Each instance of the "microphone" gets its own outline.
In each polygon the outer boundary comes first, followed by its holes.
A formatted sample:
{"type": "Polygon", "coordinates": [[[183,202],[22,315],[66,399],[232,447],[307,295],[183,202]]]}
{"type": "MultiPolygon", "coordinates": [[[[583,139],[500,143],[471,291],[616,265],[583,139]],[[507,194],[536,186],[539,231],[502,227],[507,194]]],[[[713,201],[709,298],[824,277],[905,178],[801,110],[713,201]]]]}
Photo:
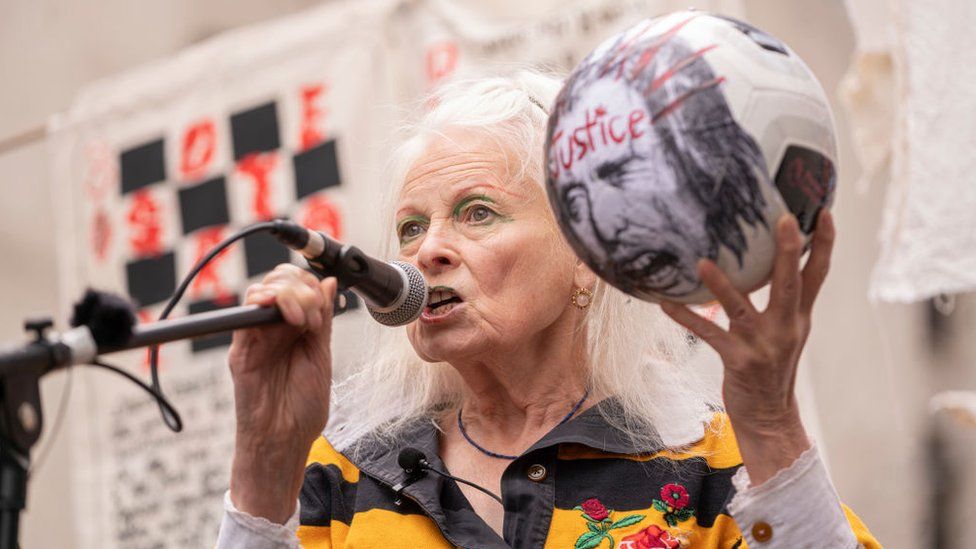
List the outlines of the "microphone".
{"type": "Polygon", "coordinates": [[[397,460],[398,464],[404,471],[407,475],[407,480],[393,487],[395,493],[398,497],[403,489],[423,477],[426,471],[430,471],[441,476],[470,486],[486,494],[504,506],[504,504],[501,498],[488,490],[472,482],[451,475],[446,472],[438,470],[431,465],[427,459],[426,455],[423,451],[413,447],[406,447],[399,452],[397,460]]]}
{"type": "Polygon", "coordinates": [[[384,262],[370,257],[354,246],[340,243],[319,232],[310,230],[287,219],[273,220],[271,231],[282,243],[303,255],[310,267],[322,276],[334,276],[343,285],[362,297],[374,319],[387,326],[399,326],[407,324],[419,317],[427,303],[428,291],[425,279],[416,267],[408,263],[398,261],[384,262]]]}

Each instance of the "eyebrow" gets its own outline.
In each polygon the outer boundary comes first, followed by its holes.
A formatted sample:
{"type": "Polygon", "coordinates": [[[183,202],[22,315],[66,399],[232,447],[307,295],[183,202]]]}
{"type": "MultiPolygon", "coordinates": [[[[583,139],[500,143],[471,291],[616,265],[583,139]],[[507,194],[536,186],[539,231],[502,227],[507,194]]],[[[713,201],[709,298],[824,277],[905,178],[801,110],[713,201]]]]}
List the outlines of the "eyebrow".
{"type": "MultiPolygon", "coordinates": [[[[477,188],[485,188],[497,191],[501,193],[515,198],[524,199],[524,195],[515,192],[494,184],[483,182],[477,182],[460,188],[455,191],[452,200],[455,201],[465,194],[477,188]]],[[[409,206],[400,208],[396,211],[395,216],[399,216],[403,211],[412,209],[409,206]]]]}

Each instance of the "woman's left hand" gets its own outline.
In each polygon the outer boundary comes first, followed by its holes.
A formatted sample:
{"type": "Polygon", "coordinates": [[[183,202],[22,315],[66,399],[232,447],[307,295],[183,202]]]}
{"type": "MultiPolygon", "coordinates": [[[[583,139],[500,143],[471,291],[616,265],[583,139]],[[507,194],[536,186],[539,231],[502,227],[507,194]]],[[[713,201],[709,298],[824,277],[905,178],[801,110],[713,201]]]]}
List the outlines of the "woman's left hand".
{"type": "Polygon", "coordinates": [[[686,306],[670,302],[661,303],[664,312],[716,350],[724,363],[723,398],[746,467],[753,485],[759,485],[780,470],[790,466],[810,444],[800,419],[794,389],[799,358],[810,331],[813,304],[828,272],[835,232],[831,214],[825,208],[819,216],[809,259],[803,269],[799,267],[804,245],[796,219],[788,214],[781,217],[775,227],[777,251],[773,269],[769,303],[764,312],[757,311],[747,296],[737,290],[712,261],[702,260],[698,266],[699,276],[724,309],[730,322],[728,331],[698,315],[686,306]]]}

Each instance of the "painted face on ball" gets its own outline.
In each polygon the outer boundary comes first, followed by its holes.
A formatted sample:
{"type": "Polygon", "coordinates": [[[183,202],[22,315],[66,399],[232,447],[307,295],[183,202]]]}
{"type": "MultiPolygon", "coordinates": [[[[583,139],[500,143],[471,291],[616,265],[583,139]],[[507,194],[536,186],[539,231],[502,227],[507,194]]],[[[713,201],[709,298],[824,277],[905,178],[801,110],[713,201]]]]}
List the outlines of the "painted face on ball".
{"type": "Polygon", "coordinates": [[[558,177],[558,194],[568,227],[589,256],[588,260],[614,279],[616,285],[630,292],[651,292],[679,296],[697,289],[696,263],[699,257],[713,257],[715,250],[705,230],[705,211],[688,186],[680,184],[676,174],[668,168],[666,155],[650,123],[652,115],[638,93],[607,78],[590,85],[586,95],[560,117],[560,129],[555,133],[550,158],[558,177]]]}
{"type": "Polygon", "coordinates": [[[598,58],[587,60],[568,81],[555,106],[548,151],[548,187],[551,202],[574,249],[592,269],[619,289],[643,299],[682,298],[701,288],[696,265],[700,258],[717,259],[721,247],[730,251],[741,269],[747,249],[746,227],[764,227],[765,200],[760,186],[769,184],[762,154],[754,139],[734,120],[721,88],[725,78],[715,74],[703,56],[715,46],[694,49],[674,35],[686,21],[661,34],[625,35],[598,58]]]}

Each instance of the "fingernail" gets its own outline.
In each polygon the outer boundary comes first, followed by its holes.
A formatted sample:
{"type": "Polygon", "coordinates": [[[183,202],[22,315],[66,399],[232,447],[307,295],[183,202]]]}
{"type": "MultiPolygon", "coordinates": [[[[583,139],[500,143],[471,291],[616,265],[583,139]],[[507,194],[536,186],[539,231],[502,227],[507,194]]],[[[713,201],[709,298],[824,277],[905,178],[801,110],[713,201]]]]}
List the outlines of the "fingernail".
{"type": "Polygon", "coordinates": [[[708,271],[713,263],[712,261],[706,258],[702,258],[698,260],[697,265],[696,265],[699,276],[704,276],[708,271]]]}
{"type": "Polygon", "coordinates": [[[828,209],[824,209],[822,214],[822,219],[821,221],[825,223],[827,227],[833,229],[834,225],[832,213],[828,209]]]}

